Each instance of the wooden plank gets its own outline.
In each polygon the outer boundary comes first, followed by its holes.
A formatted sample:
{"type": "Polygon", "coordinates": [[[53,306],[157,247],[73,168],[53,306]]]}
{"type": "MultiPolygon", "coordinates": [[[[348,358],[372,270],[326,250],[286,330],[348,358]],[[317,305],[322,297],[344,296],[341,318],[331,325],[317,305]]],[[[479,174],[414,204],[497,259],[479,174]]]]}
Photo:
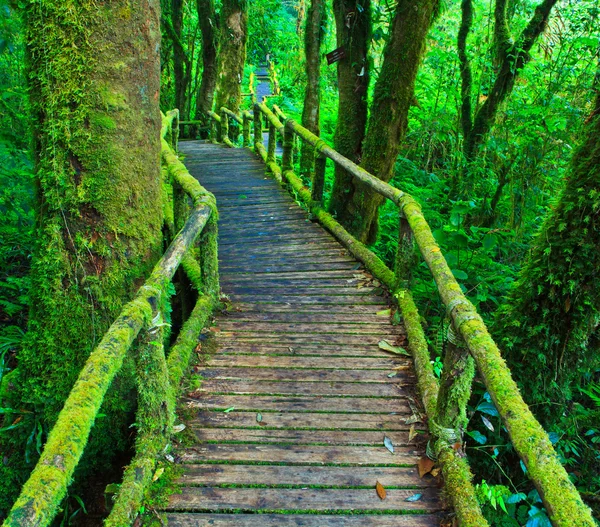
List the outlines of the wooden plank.
{"type": "MultiPolygon", "coordinates": [[[[255,295],[241,294],[231,294],[233,301],[245,303],[253,302],[263,304],[267,303],[290,304],[325,305],[345,304],[356,305],[372,305],[381,306],[378,310],[385,309],[388,307],[383,298],[378,296],[340,295],[333,297],[323,295],[319,296],[291,295],[263,295],[257,299],[255,295]]],[[[275,266],[268,268],[275,271],[275,266]]]]}
{"type": "Polygon", "coordinates": [[[211,366],[196,369],[195,372],[203,377],[204,381],[201,387],[206,388],[207,379],[234,380],[261,381],[267,380],[292,381],[298,382],[300,381],[311,382],[319,381],[327,383],[345,382],[354,383],[387,383],[403,385],[412,385],[415,379],[410,365],[406,365],[406,370],[344,370],[318,369],[312,370],[281,368],[246,368],[242,367],[230,368],[215,368],[211,366]],[[388,376],[393,373],[397,374],[393,378],[388,376]]]}
{"type": "Polygon", "coordinates": [[[258,297],[276,295],[280,294],[288,296],[296,295],[307,296],[329,296],[333,297],[342,296],[356,296],[360,298],[367,296],[377,296],[383,301],[384,297],[378,295],[379,291],[375,290],[371,287],[367,288],[347,287],[327,287],[285,286],[257,283],[252,285],[248,284],[243,284],[227,285],[227,290],[234,292],[239,295],[254,295],[258,297]]]}
{"type": "Polygon", "coordinates": [[[180,484],[189,486],[193,485],[214,486],[226,484],[249,485],[259,482],[264,485],[337,486],[359,487],[364,486],[373,487],[377,480],[385,487],[410,487],[423,488],[435,486],[435,479],[430,477],[420,479],[415,467],[362,467],[316,466],[282,466],[203,464],[195,465],[182,465],[185,474],[179,480],[180,484]]]}
{"type": "MultiPolygon", "coordinates": [[[[386,326],[390,324],[390,319],[389,315],[365,314],[360,315],[356,314],[314,313],[307,313],[271,312],[264,313],[258,312],[239,312],[233,311],[227,313],[227,315],[219,318],[219,324],[221,325],[225,322],[276,322],[281,323],[292,322],[318,324],[336,324],[380,326],[386,326]]],[[[401,332],[406,331],[402,328],[401,332]]]]}
{"type": "Polygon", "coordinates": [[[368,348],[364,348],[356,346],[343,346],[333,347],[329,346],[325,348],[320,345],[313,345],[312,347],[293,345],[295,346],[266,347],[256,346],[254,342],[248,345],[237,343],[223,348],[219,348],[219,354],[232,355],[251,355],[274,356],[310,356],[321,357],[325,356],[332,357],[369,357],[382,358],[389,357],[389,353],[381,350],[375,347],[368,348]]]}
{"type": "Polygon", "coordinates": [[[284,489],[189,487],[183,487],[180,494],[171,495],[168,510],[222,510],[271,511],[275,510],[338,511],[370,510],[403,511],[436,511],[442,509],[437,489],[417,489],[422,496],[419,501],[405,501],[418,493],[414,490],[402,489],[389,489],[385,500],[380,500],[374,489],[284,489]]]}
{"type": "Polygon", "coordinates": [[[210,379],[203,382],[201,388],[194,391],[194,396],[211,393],[232,394],[258,394],[324,396],[397,397],[406,394],[401,383],[335,382],[311,381],[302,381],[236,380],[210,379]]]}
{"type": "Polygon", "coordinates": [[[399,367],[405,368],[412,366],[409,358],[384,358],[322,357],[270,356],[241,355],[237,356],[215,355],[210,360],[211,365],[222,368],[229,367],[276,368],[323,369],[356,370],[360,369],[367,370],[384,370],[388,373],[399,367]]]}
{"type": "Polygon", "coordinates": [[[233,331],[219,331],[217,339],[219,344],[226,340],[230,341],[234,339],[243,342],[255,342],[276,341],[293,347],[295,344],[324,343],[346,345],[344,344],[375,345],[383,338],[394,345],[396,336],[391,332],[391,328],[387,328],[389,332],[381,332],[377,335],[363,334],[359,335],[347,334],[341,334],[313,333],[304,335],[300,333],[283,333],[270,332],[266,330],[263,332],[255,331],[251,332],[233,331]]]}
{"type": "MultiPolygon", "coordinates": [[[[300,313],[319,314],[323,313],[334,314],[369,314],[374,315],[381,310],[388,309],[389,305],[334,305],[336,306],[298,304],[299,303],[270,304],[251,302],[235,302],[230,305],[228,312],[233,313],[300,313]]],[[[252,277],[257,275],[248,275],[252,277]]]]}
{"type": "MultiPolygon", "coordinates": [[[[399,432],[364,431],[332,430],[325,431],[313,430],[272,430],[267,428],[253,429],[229,429],[201,428],[190,424],[198,441],[223,444],[230,442],[238,443],[271,444],[317,445],[346,446],[381,446],[385,437],[389,438],[395,447],[411,445],[416,447],[415,439],[419,437],[417,435],[409,442],[409,431],[399,432]]],[[[263,482],[259,478],[256,482],[263,482]]]]}
{"type": "Polygon", "coordinates": [[[273,322],[236,321],[224,319],[218,321],[218,327],[223,331],[258,332],[258,331],[275,332],[296,333],[300,332],[323,333],[335,333],[356,334],[397,335],[405,333],[404,329],[398,326],[386,325],[356,324],[332,323],[297,323],[273,322]]]}
{"type": "Polygon", "coordinates": [[[228,514],[198,513],[168,513],[167,517],[168,525],[172,527],[321,527],[439,527],[441,519],[438,515],[423,514],[407,515],[367,515],[359,514],[350,515],[292,514],[228,514]]]}
{"type": "MultiPolygon", "coordinates": [[[[318,429],[329,429],[336,428],[342,430],[394,431],[409,430],[411,426],[405,422],[405,416],[385,414],[360,414],[330,413],[326,414],[306,412],[269,412],[262,415],[264,426],[271,428],[318,429]]],[[[256,413],[250,412],[232,411],[227,413],[216,411],[210,411],[200,410],[195,417],[190,426],[233,428],[241,428],[262,426],[256,422],[256,413]]],[[[422,429],[424,425],[416,422],[415,429],[422,429]]]]}
{"type": "Polygon", "coordinates": [[[208,460],[212,462],[222,462],[265,463],[331,465],[343,464],[356,466],[369,465],[410,466],[415,465],[423,452],[413,446],[397,446],[393,455],[386,449],[383,443],[379,446],[334,446],[312,445],[242,444],[197,444],[192,447],[186,448],[177,452],[182,463],[202,463],[208,460]]]}
{"type": "Polygon", "coordinates": [[[343,413],[395,413],[403,415],[413,414],[406,398],[388,398],[338,397],[314,396],[280,396],[212,395],[200,395],[196,398],[185,397],[181,399],[189,409],[199,408],[204,409],[225,410],[231,408],[247,411],[288,411],[297,412],[301,411],[343,413]]]}

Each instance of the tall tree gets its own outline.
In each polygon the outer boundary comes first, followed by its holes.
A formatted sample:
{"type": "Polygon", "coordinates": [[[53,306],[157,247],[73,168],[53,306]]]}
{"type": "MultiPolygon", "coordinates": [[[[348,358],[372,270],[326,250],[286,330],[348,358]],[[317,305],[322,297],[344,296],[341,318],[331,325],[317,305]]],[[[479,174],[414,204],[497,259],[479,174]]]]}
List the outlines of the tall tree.
{"type": "Polygon", "coordinates": [[[220,14],[219,57],[219,62],[216,98],[216,110],[224,106],[235,112],[239,110],[241,102],[241,85],[243,77],[246,54],[247,32],[247,0],[224,0],[222,6],[220,14]]]}
{"type": "Polygon", "coordinates": [[[501,104],[510,94],[521,71],[531,59],[530,50],[547,25],[552,9],[559,0],[544,0],[537,6],[533,15],[526,27],[516,39],[513,38],[507,12],[511,0],[496,0],[494,12],[495,27],[494,32],[494,45],[497,65],[497,72],[490,91],[484,103],[472,114],[472,99],[473,101],[471,66],[467,51],[467,39],[472,24],[473,12],[472,0],[462,0],[462,20],[457,42],[459,55],[462,84],[461,89],[461,121],[464,144],[464,155],[467,162],[472,161],[479,146],[483,143],[494,124],[501,104]]]}
{"type": "MultiPolygon", "coordinates": [[[[367,130],[362,149],[363,153],[361,166],[377,177],[387,182],[391,179],[401,142],[406,134],[409,108],[414,99],[414,91],[417,72],[425,49],[425,40],[433,21],[439,10],[439,0],[425,0],[416,4],[409,0],[400,0],[397,5],[388,40],[384,50],[382,67],[375,86],[367,130]]],[[[377,229],[377,211],[382,198],[360,182],[353,180],[347,181],[342,203],[338,204],[336,211],[340,222],[352,233],[361,240],[371,242],[375,240],[377,229]]]]}
{"type": "MultiPolygon", "coordinates": [[[[321,70],[321,45],[324,35],[325,13],[326,4],[324,0],[312,0],[307,15],[304,40],[305,40],[305,57],[306,85],[302,118],[302,125],[318,136],[320,132],[320,92],[321,70]]],[[[302,146],[300,165],[301,176],[306,177],[312,169],[314,149],[303,141],[302,146]]]]}
{"type": "MultiPolygon", "coordinates": [[[[26,42],[29,59],[30,98],[33,115],[38,197],[36,247],[31,272],[31,307],[27,339],[17,357],[18,366],[2,384],[2,402],[23,412],[18,426],[0,439],[4,462],[0,464],[0,501],[12,498],[22,479],[18,472],[29,437],[41,440],[54,422],[86,358],[124,305],[134,294],[160,254],[162,245],[160,194],[160,112],[158,108],[160,80],[160,8],[158,0],[98,2],[66,0],[45,0],[25,3],[26,42]]],[[[114,384],[101,412],[106,416],[98,420],[87,451],[87,464],[106,465],[129,443],[128,417],[135,399],[127,396],[133,380],[124,373],[114,384]]]]}
{"type": "Polygon", "coordinates": [[[202,37],[202,75],[200,88],[196,100],[196,119],[206,121],[208,117],[208,112],[212,110],[215,90],[217,82],[218,67],[217,58],[218,34],[218,21],[215,9],[214,0],[197,0],[197,11],[202,37]]]}
{"type": "Polygon", "coordinates": [[[173,66],[175,85],[175,106],[180,110],[180,116],[182,120],[187,120],[189,107],[189,91],[192,75],[192,62],[184,44],[183,34],[184,20],[184,0],[171,0],[171,16],[170,20],[165,17],[165,26],[172,42],[173,46],[173,66]]]}
{"type": "MultiPolygon", "coordinates": [[[[345,55],[337,64],[338,90],[338,114],[334,139],[335,149],[343,155],[358,164],[362,158],[362,144],[365,134],[368,110],[368,92],[370,76],[368,53],[372,29],[370,0],[334,0],[333,5],[336,27],[336,40],[338,48],[343,48],[345,55]]],[[[343,168],[335,166],[335,178],[329,205],[330,211],[337,215],[339,221],[346,225],[351,221],[346,210],[346,205],[352,186],[352,178],[343,168]]]]}
{"type": "Polygon", "coordinates": [[[587,374],[600,369],[599,340],[598,327],[600,323],[600,290],[597,286],[600,276],[600,91],[596,96],[593,112],[586,124],[582,144],[575,153],[562,193],[550,212],[534,242],[517,282],[496,319],[495,330],[502,339],[505,355],[527,401],[536,404],[536,413],[548,424],[556,421],[563,413],[556,411],[555,403],[563,404],[572,398],[574,390],[587,374]]]}

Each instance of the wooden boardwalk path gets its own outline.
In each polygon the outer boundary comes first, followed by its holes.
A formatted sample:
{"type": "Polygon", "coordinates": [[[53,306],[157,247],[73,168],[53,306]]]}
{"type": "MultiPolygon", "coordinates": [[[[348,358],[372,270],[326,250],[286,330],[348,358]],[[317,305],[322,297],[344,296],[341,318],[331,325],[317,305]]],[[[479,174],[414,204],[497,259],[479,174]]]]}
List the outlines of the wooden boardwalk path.
{"type": "Polygon", "coordinates": [[[197,369],[203,380],[200,389],[188,394],[184,402],[196,415],[190,424],[197,438],[196,444],[179,450],[178,457],[183,467],[181,493],[172,495],[168,509],[169,526],[195,526],[337,526],[420,527],[440,525],[441,503],[437,481],[430,476],[419,477],[416,464],[426,445],[422,422],[414,422],[419,414],[410,359],[380,350],[377,343],[383,338],[395,346],[406,343],[403,326],[393,326],[382,311],[389,307],[376,282],[319,226],[307,220],[306,214],[274,180],[265,175],[264,166],[248,149],[234,149],[198,142],[180,143],[188,169],[217,197],[220,219],[219,253],[222,291],[232,300],[228,312],[217,316],[215,337],[217,349],[206,365],[197,369]],[[377,481],[387,490],[383,500],[375,490],[377,481]],[[384,445],[385,436],[393,443],[393,455],[384,445]]]}

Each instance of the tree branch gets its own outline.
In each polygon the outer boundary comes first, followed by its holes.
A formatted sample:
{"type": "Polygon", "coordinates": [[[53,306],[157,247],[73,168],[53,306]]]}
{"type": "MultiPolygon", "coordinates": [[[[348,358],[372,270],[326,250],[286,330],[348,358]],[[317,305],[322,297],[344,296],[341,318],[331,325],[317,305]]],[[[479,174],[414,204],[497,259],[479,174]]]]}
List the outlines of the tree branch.
{"type": "Polygon", "coordinates": [[[513,42],[507,17],[507,12],[509,0],[496,0],[494,15],[495,22],[494,31],[494,44],[499,62],[507,60],[509,51],[513,45],[513,42]]]}

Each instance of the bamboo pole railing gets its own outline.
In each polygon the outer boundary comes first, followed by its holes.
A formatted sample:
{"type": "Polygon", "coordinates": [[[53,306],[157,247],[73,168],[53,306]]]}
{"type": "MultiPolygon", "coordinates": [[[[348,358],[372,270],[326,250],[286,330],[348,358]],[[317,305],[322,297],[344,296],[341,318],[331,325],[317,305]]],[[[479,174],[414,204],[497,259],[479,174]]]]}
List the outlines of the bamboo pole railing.
{"type": "MultiPolygon", "coordinates": [[[[276,179],[290,188],[312,213],[314,217],[383,283],[390,288],[398,302],[408,333],[420,390],[429,418],[430,431],[435,439],[433,449],[444,474],[446,490],[461,527],[483,527],[488,525],[481,512],[475,496],[470,469],[461,451],[464,425],[460,417],[464,412],[473,377],[472,363],[486,387],[503,421],[515,450],[525,465],[529,477],[537,489],[554,527],[595,527],[595,521],[561,463],[547,434],[526,405],[497,346],[476,309],[463,293],[434,238],[417,202],[408,194],[380,180],[337,152],[324,141],[291,119],[287,119],[279,108],[270,109],[263,103],[254,103],[254,150],[263,160],[276,179]],[[349,234],[322,206],[326,159],[341,167],[351,176],[394,203],[398,207],[399,239],[393,270],[389,269],[375,254],[349,234]],[[433,373],[427,346],[419,319],[418,311],[409,289],[415,243],[431,273],[451,321],[457,349],[445,357],[442,391],[433,373]],[[293,154],[294,136],[311,145],[315,152],[315,161],[309,188],[293,171],[293,154]],[[280,167],[274,154],[278,134],[283,138],[283,153],[280,167]],[[263,146],[263,118],[269,131],[268,149],[263,146]],[[455,364],[462,364],[462,368],[452,369],[455,364]]],[[[250,121],[250,116],[243,115],[242,122],[250,121]]]]}

